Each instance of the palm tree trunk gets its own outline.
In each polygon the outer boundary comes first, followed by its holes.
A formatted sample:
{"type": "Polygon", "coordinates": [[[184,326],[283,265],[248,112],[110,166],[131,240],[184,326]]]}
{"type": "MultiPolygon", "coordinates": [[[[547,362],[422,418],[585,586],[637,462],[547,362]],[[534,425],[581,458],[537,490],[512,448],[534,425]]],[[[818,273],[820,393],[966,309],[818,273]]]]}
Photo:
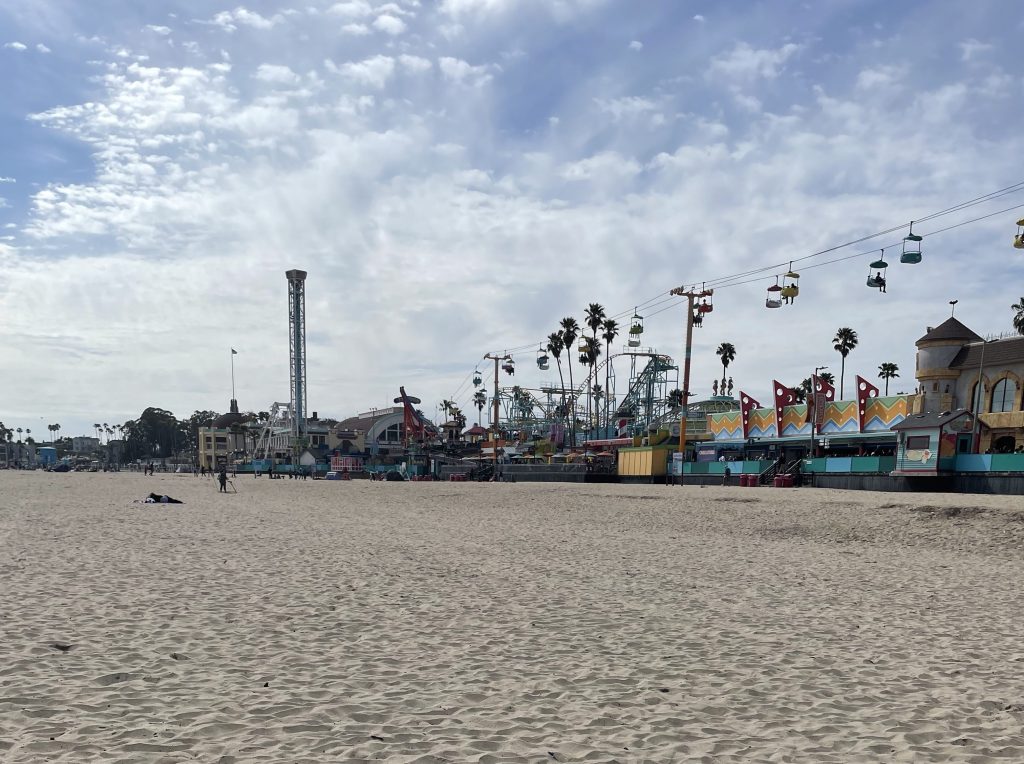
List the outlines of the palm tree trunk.
{"type": "Polygon", "coordinates": [[[604,426],[606,430],[610,427],[610,413],[609,409],[610,403],[609,382],[610,376],[610,341],[606,341],[606,353],[605,357],[606,377],[604,404],[604,426]]]}
{"type": "Polygon", "coordinates": [[[888,397],[889,379],[890,378],[886,377],[885,382],[885,396],[888,397]]]}
{"type": "Polygon", "coordinates": [[[841,377],[840,396],[839,400],[845,400],[844,395],[845,366],[845,355],[841,355],[841,377]]]}
{"type": "Polygon", "coordinates": [[[571,394],[569,404],[570,411],[568,412],[569,418],[569,426],[571,437],[571,445],[575,448],[575,391],[572,371],[571,350],[568,356],[567,361],[570,379],[570,392],[571,394]]]}
{"type": "Polygon", "coordinates": [[[565,413],[565,402],[564,379],[560,362],[560,358],[556,358],[556,363],[559,371],[560,385],[561,408],[564,416],[565,413]]]}

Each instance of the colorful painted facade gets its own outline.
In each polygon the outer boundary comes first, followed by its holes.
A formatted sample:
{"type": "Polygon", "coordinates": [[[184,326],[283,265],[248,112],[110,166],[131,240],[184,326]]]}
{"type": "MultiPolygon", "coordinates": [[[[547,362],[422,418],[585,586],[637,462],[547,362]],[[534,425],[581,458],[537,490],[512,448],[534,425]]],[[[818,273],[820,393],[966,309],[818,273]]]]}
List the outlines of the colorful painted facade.
{"type": "MultiPolygon", "coordinates": [[[[864,402],[863,428],[861,422],[859,401],[832,401],[824,403],[824,412],[818,433],[823,435],[867,432],[885,432],[906,419],[910,408],[908,395],[867,398],[864,402]]],[[[808,408],[805,403],[783,407],[780,428],[776,427],[776,409],[763,407],[750,410],[748,414],[748,438],[810,437],[812,427],[808,421],[808,408]]],[[[708,431],[715,440],[725,441],[743,440],[741,413],[734,411],[708,415],[708,431]]]]}

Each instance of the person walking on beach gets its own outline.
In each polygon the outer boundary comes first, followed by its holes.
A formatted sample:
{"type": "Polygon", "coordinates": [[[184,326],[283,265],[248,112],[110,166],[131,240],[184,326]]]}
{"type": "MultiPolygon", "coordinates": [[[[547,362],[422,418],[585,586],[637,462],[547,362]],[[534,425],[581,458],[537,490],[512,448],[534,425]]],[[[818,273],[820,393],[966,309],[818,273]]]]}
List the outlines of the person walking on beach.
{"type": "Polygon", "coordinates": [[[220,471],[218,475],[219,487],[219,492],[227,492],[226,487],[228,479],[226,470],[226,466],[222,466],[220,471]]]}

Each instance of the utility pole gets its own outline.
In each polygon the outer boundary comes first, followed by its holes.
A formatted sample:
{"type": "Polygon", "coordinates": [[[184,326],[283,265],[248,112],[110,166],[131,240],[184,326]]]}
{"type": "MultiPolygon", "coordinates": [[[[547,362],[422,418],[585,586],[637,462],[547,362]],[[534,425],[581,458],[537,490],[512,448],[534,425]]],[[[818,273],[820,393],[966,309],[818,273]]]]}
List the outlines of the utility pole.
{"type": "Polygon", "coordinates": [[[693,289],[683,286],[671,289],[670,294],[687,298],[687,310],[682,399],[682,414],[680,420],[680,431],[678,453],[685,453],[685,443],[687,428],[687,413],[690,393],[689,389],[692,348],[692,335],[695,301],[699,297],[708,297],[713,294],[713,290],[702,289],[699,293],[693,289]]]}
{"type": "Polygon", "coordinates": [[[487,353],[484,358],[494,361],[494,381],[493,404],[492,429],[493,433],[492,438],[493,453],[492,460],[495,477],[497,474],[497,444],[499,428],[500,407],[499,396],[499,364],[501,361],[510,360],[511,356],[507,354],[501,355],[487,353]]]}

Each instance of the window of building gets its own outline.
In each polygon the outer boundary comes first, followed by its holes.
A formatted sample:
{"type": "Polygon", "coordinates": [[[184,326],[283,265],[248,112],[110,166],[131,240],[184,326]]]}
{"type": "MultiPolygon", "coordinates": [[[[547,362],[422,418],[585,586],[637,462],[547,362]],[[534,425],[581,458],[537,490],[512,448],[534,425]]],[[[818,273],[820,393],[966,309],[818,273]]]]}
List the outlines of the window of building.
{"type": "Polygon", "coordinates": [[[972,387],[971,402],[970,409],[972,413],[985,413],[983,410],[983,403],[982,398],[984,390],[982,383],[978,382],[972,387]]]}
{"type": "Polygon", "coordinates": [[[383,442],[397,443],[404,441],[404,423],[397,423],[389,426],[378,436],[378,441],[383,442]]]}
{"type": "Polygon", "coordinates": [[[924,450],[929,448],[930,444],[930,437],[926,435],[921,436],[909,436],[906,440],[906,450],[924,450]]]}
{"type": "Polygon", "coordinates": [[[1008,378],[1003,378],[997,382],[993,388],[990,412],[1004,412],[1013,410],[1017,391],[1017,386],[1015,380],[1008,378]]]}
{"type": "Polygon", "coordinates": [[[219,445],[224,445],[228,442],[226,436],[217,436],[216,439],[216,443],[219,445]]]}

